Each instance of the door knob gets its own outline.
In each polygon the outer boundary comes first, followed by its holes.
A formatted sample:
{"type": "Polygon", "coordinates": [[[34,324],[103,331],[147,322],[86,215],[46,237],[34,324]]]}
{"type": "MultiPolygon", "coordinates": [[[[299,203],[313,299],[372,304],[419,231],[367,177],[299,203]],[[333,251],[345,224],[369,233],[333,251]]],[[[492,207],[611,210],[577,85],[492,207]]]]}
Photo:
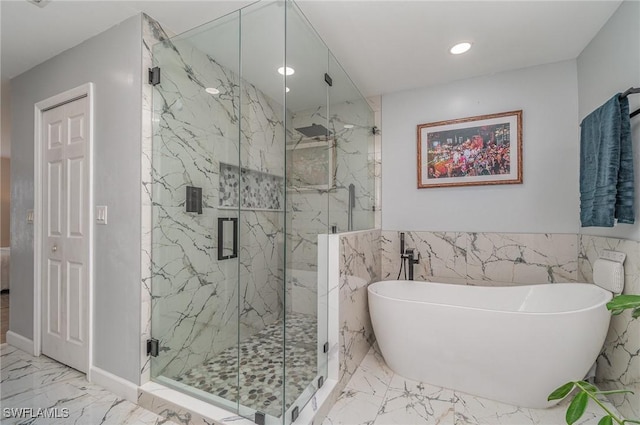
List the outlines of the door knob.
{"type": "Polygon", "coordinates": [[[53,245],[51,249],[52,252],[56,252],[58,248],[57,249],[57,245],[53,245]]]}

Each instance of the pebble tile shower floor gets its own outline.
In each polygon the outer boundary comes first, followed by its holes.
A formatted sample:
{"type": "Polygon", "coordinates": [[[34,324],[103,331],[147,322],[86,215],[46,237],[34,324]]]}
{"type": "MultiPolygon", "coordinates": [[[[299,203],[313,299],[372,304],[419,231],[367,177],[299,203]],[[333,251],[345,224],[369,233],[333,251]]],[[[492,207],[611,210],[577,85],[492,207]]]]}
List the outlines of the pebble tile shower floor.
{"type": "MultiPolygon", "coordinates": [[[[282,412],[283,370],[283,320],[278,320],[241,343],[239,348],[234,346],[221,352],[209,362],[195,367],[175,379],[182,383],[214,395],[230,400],[236,400],[238,396],[241,404],[276,417],[280,417],[282,412]],[[238,352],[240,357],[240,377],[238,389],[238,352]]],[[[312,381],[317,373],[317,343],[316,318],[308,315],[289,313],[286,320],[286,378],[285,399],[287,409],[312,381]]]]}

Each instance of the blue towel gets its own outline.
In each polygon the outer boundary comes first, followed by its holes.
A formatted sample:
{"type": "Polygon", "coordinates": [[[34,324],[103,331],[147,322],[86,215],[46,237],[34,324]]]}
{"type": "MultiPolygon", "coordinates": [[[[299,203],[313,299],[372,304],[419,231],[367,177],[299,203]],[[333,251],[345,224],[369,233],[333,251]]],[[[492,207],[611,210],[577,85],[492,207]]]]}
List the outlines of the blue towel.
{"type": "Polygon", "coordinates": [[[580,218],[583,227],[595,226],[604,227],[613,227],[615,218],[620,223],[634,224],[634,183],[633,160],[628,98],[619,99],[619,93],[587,116],[581,123],[580,160],[580,218]]]}

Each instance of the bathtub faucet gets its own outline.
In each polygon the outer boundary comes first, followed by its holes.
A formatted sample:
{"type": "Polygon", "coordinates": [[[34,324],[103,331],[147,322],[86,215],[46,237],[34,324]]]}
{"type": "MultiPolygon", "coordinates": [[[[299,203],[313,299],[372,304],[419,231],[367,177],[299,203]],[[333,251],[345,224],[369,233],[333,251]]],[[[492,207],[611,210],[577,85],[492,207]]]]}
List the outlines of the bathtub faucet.
{"type": "Polygon", "coordinates": [[[413,269],[414,264],[419,264],[420,260],[420,254],[415,252],[414,248],[407,248],[402,256],[403,260],[408,260],[409,280],[414,280],[414,267],[413,269]]]}

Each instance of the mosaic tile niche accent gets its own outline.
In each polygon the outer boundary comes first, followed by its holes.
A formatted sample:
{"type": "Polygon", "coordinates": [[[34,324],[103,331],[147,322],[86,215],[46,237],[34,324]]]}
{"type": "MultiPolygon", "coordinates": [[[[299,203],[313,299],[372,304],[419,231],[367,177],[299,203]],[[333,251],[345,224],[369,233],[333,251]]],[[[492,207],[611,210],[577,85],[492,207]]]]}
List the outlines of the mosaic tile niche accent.
{"type": "Polygon", "coordinates": [[[282,210],[282,204],[284,180],[283,177],[257,171],[245,168],[240,168],[234,165],[227,164],[220,162],[219,192],[219,206],[223,208],[229,208],[238,207],[238,186],[240,186],[240,192],[242,203],[241,208],[246,209],[271,210],[282,210]]]}

